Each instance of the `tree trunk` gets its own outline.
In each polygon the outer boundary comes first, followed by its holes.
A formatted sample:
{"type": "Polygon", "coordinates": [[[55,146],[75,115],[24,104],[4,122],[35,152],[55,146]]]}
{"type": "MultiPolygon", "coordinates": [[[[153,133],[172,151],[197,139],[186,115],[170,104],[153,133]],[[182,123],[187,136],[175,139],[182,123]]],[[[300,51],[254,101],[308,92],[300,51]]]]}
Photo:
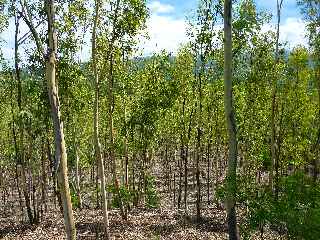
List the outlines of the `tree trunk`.
{"type": "Polygon", "coordinates": [[[232,83],[232,0],[225,0],[224,5],[224,74],[225,96],[224,100],[225,104],[225,113],[228,131],[229,145],[228,165],[227,178],[227,195],[226,202],[229,239],[234,240],[239,239],[237,228],[236,213],[236,179],[237,157],[237,148],[236,129],[236,125],[234,108],[233,104],[232,83]]]}
{"type": "Polygon", "coordinates": [[[46,4],[48,21],[48,50],[46,58],[46,75],[48,86],[48,90],[52,117],[54,130],[55,148],[55,171],[57,171],[57,178],[62,202],[64,219],[66,231],[67,239],[72,240],[76,240],[76,230],[72,211],[72,207],[71,200],[67,170],[67,155],[64,137],[63,128],[63,124],[61,120],[60,113],[60,105],[58,93],[58,87],[56,81],[56,62],[57,40],[55,31],[54,26],[55,8],[54,4],[54,0],[46,0],[46,4]]]}
{"type": "Polygon", "coordinates": [[[79,156],[77,148],[77,146],[75,146],[75,180],[77,195],[79,203],[79,208],[82,209],[82,198],[81,193],[80,182],[79,165],[79,156]]]}
{"type": "Polygon", "coordinates": [[[196,154],[195,158],[196,156],[196,181],[197,195],[196,204],[197,216],[197,220],[200,221],[201,217],[201,191],[200,172],[200,168],[199,163],[200,165],[200,159],[202,155],[201,146],[201,130],[202,129],[198,128],[197,139],[196,154]]]}
{"type": "MultiPolygon", "coordinates": [[[[24,156],[25,156],[24,151],[24,130],[21,119],[18,119],[19,131],[19,144],[18,144],[16,149],[18,157],[18,159],[17,159],[21,165],[21,174],[22,180],[21,184],[22,184],[23,193],[27,210],[27,214],[29,219],[30,224],[34,224],[34,220],[31,207],[30,196],[29,190],[27,186],[26,177],[26,166],[24,156]]],[[[22,86],[20,73],[19,62],[18,50],[19,44],[18,44],[19,22],[19,18],[16,14],[15,19],[15,71],[17,83],[17,100],[19,113],[19,116],[22,111],[22,86]]]]}
{"type": "Polygon", "coordinates": [[[104,162],[102,157],[101,148],[99,137],[99,79],[97,70],[96,47],[96,31],[98,22],[100,6],[101,2],[97,0],[95,2],[95,13],[93,29],[92,36],[92,65],[95,81],[95,91],[94,114],[94,133],[95,151],[97,163],[99,164],[100,174],[100,178],[102,201],[102,206],[104,222],[104,228],[105,238],[108,239],[110,238],[109,229],[109,222],[107,202],[106,189],[105,177],[104,170],[104,162]]]}
{"type": "Polygon", "coordinates": [[[44,206],[44,210],[46,214],[47,212],[47,186],[48,186],[46,166],[46,161],[44,147],[44,142],[41,146],[41,157],[42,177],[42,197],[41,210],[43,205],[44,206]]]}
{"type": "Polygon", "coordinates": [[[179,183],[178,196],[178,200],[177,205],[179,210],[181,208],[181,204],[182,188],[182,178],[183,174],[182,169],[182,165],[184,158],[184,154],[185,154],[184,150],[183,139],[181,134],[180,140],[181,138],[180,153],[180,157],[178,161],[179,175],[179,183]]]}
{"type": "Polygon", "coordinates": [[[210,204],[210,139],[208,139],[207,152],[207,179],[207,200],[209,206],[210,204]]]}
{"type": "Polygon", "coordinates": [[[125,185],[127,189],[128,191],[129,189],[129,172],[128,168],[129,162],[128,147],[128,144],[127,133],[124,140],[125,146],[125,185]]]}
{"type": "MultiPolygon", "coordinates": [[[[320,159],[320,147],[319,149],[320,143],[320,126],[318,129],[318,134],[315,144],[316,149],[315,154],[316,152],[316,156],[314,156],[314,162],[313,160],[314,170],[313,179],[315,183],[317,182],[319,171],[319,160],[317,159],[320,159]]],[[[318,86],[318,123],[320,123],[320,59],[317,60],[319,61],[315,72],[315,79],[317,80],[318,86]]],[[[320,48],[319,51],[318,58],[320,55],[320,48]]]]}
{"type": "Polygon", "coordinates": [[[184,179],[184,199],[185,211],[187,214],[188,203],[187,205],[188,188],[188,157],[189,153],[188,155],[189,149],[188,144],[187,144],[185,149],[184,164],[184,176],[185,174],[184,179]]]}
{"type": "MultiPolygon", "coordinates": [[[[278,160],[279,162],[277,151],[277,133],[276,131],[277,127],[275,113],[276,115],[277,101],[277,85],[276,81],[273,81],[272,88],[272,103],[271,110],[272,108],[271,117],[271,166],[269,178],[269,185],[272,192],[274,189],[274,170],[276,170],[276,175],[278,172],[278,160]]],[[[276,42],[276,46],[275,59],[276,67],[279,62],[279,39],[280,29],[281,11],[283,0],[277,0],[277,25],[276,42]]],[[[275,187],[278,188],[278,186],[275,187]]]]}
{"type": "Polygon", "coordinates": [[[124,212],[121,194],[120,193],[120,189],[119,182],[117,174],[117,169],[115,155],[114,137],[113,122],[113,111],[114,107],[113,90],[113,55],[112,50],[113,52],[113,48],[112,43],[109,50],[110,51],[109,56],[109,67],[108,88],[108,115],[109,137],[109,144],[110,156],[112,168],[114,187],[115,185],[116,194],[118,195],[120,207],[120,211],[123,218],[124,219],[128,218],[127,217],[124,212]]]}

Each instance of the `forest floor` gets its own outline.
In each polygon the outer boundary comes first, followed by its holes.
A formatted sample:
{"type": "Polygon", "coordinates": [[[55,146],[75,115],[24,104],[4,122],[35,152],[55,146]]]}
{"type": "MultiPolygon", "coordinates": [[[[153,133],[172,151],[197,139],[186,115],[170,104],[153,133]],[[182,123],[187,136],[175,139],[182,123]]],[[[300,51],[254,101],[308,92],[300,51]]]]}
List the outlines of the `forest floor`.
{"type": "MultiPolygon", "coordinates": [[[[189,204],[188,209],[188,215],[186,215],[184,210],[178,210],[176,206],[173,206],[173,194],[168,194],[166,183],[163,178],[156,176],[157,188],[160,199],[160,205],[158,209],[134,208],[129,212],[127,221],[122,219],[119,211],[113,209],[109,211],[110,225],[110,232],[113,239],[155,240],[166,239],[191,240],[196,239],[218,239],[228,239],[226,219],[226,212],[222,207],[213,203],[209,205],[204,201],[202,205],[202,216],[201,221],[196,221],[195,214],[195,189],[190,187],[188,200],[189,204]]],[[[26,214],[21,214],[17,193],[9,195],[5,206],[0,202],[0,239],[7,240],[56,240],[65,239],[65,235],[63,218],[58,207],[53,205],[53,192],[50,191],[49,196],[51,204],[49,204],[47,213],[43,217],[40,224],[34,225],[27,224],[26,214]]],[[[91,206],[82,210],[75,210],[74,215],[76,224],[78,240],[103,239],[102,224],[102,212],[91,206]]],[[[259,233],[249,239],[285,239],[274,232],[266,230],[262,238],[259,233]]],[[[83,192],[83,198],[93,195],[89,192],[83,192]]],[[[238,221],[241,222],[241,211],[238,211],[238,221]]],[[[93,203],[88,199],[83,201],[93,203]]]]}
{"type": "MultiPolygon", "coordinates": [[[[149,209],[141,208],[133,209],[128,215],[128,221],[122,220],[119,211],[113,210],[109,211],[110,223],[110,231],[113,239],[207,239],[227,239],[225,219],[225,214],[223,210],[206,208],[203,212],[203,219],[197,223],[193,217],[186,217],[182,211],[161,207],[158,209],[149,209]]],[[[13,209],[5,214],[3,210],[0,210],[0,239],[8,240],[15,239],[34,240],[57,239],[65,239],[63,219],[61,214],[58,209],[50,209],[49,213],[45,215],[40,224],[36,225],[32,225],[25,223],[21,223],[14,213],[13,209]]],[[[75,217],[78,239],[103,239],[102,228],[102,211],[93,209],[84,209],[75,211],[75,217]]]]}
{"type": "MultiPolygon", "coordinates": [[[[227,229],[225,211],[220,208],[206,207],[202,212],[202,220],[199,222],[195,221],[195,217],[190,216],[185,216],[184,212],[170,207],[161,206],[159,209],[151,209],[139,208],[131,210],[126,221],[122,219],[118,210],[112,210],[109,212],[110,222],[110,231],[113,239],[151,239],[177,239],[181,240],[204,239],[227,239],[227,229]]],[[[3,210],[0,210],[0,239],[9,240],[17,239],[30,240],[56,240],[65,239],[64,225],[62,216],[57,207],[49,211],[39,225],[32,225],[25,223],[21,223],[15,214],[13,209],[5,214],[3,210]]],[[[75,217],[78,239],[103,239],[102,228],[102,211],[93,209],[84,209],[75,211],[75,217]]],[[[265,234],[263,238],[257,236],[251,238],[253,239],[285,239],[276,234],[271,232],[265,234]]]]}

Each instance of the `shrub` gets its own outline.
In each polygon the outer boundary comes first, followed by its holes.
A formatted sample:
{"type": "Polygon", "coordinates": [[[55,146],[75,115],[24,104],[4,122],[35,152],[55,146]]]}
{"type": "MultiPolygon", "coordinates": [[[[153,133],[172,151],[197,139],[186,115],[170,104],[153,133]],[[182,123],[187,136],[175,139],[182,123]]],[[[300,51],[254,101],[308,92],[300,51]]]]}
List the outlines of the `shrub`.
{"type": "Polygon", "coordinates": [[[248,199],[249,212],[246,225],[252,230],[256,229],[268,224],[274,229],[280,232],[284,232],[288,235],[289,239],[303,239],[314,240],[319,239],[320,233],[320,189],[319,185],[314,183],[310,177],[301,172],[298,172],[293,175],[281,179],[280,184],[280,191],[277,199],[272,195],[270,191],[261,188],[255,198],[248,199]]]}
{"type": "Polygon", "coordinates": [[[149,175],[147,175],[146,178],[146,194],[145,192],[146,198],[146,206],[149,208],[157,208],[159,205],[159,198],[156,189],[155,184],[155,180],[153,176],[149,175]]]}

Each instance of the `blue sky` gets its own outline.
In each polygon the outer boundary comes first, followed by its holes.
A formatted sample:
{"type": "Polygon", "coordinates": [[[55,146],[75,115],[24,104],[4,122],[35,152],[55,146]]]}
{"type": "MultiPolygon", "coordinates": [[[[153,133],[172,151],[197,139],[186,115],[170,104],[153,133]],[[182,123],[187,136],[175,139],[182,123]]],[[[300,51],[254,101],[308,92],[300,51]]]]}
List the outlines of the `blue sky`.
{"type": "MultiPolygon", "coordinates": [[[[145,52],[149,53],[163,49],[174,52],[177,50],[180,44],[187,41],[186,34],[186,15],[190,15],[190,12],[196,9],[199,0],[149,0],[148,5],[151,11],[151,16],[148,22],[148,29],[150,37],[150,41],[141,44],[145,52]]],[[[307,43],[305,27],[305,23],[300,13],[300,10],[296,3],[296,0],[284,0],[280,30],[280,40],[288,43],[288,47],[291,48],[299,44],[306,45],[307,43]]],[[[276,13],[276,0],[255,0],[256,3],[259,10],[274,14],[276,13]]],[[[270,24],[263,26],[264,31],[272,29],[275,29],[275,15],[270,24]]]]}
{"type": "MultiPolygon", "coordinates": [[[[140,39],[139,47],[141,54],[150,54],[154,52],[158,52],[164,49],[170,52],[176,52],[180,45],[187,42],[186,30],[187,28],[186,16],[190,16],[190,13],[195,10],[198,4],[198,0],[148,0],[147,4],[150,10],[150,17],[147,22],[147,29],[150,39],[140,39]]],[[[299,44],[307,45],[307,41],[306,37],[305,24],[300,13],[300,11],[296,4],[296,0],[284,0],[284,3],[282,11],[282,17],[280,31],[280,40],[284,42],[288,42],[290,48],[299,44]]],[[[2,33],[0,33],[0,38],[6,42],[1,47],[5,59],[12,59],[13,54],[14,29],[14,23],[11,21],[8,29],[2,33]]],[[[276,13],[276,0],[256,0],[257,5],[259,10],[263,10],[272,13],[276,13]]],[[[83,47],[83,51],[79,54],[80,58],[87,60],[90,55],[90,37],[88,34],[88,41],[86,41],[88,45],[83,47]]],[[[271,23],[264,26],[264,30],[275,29],[275,18],[271,23]]],[[[21,24],[21,36],[25,34],[28,29],[24,24],[21,24]]],[[[24,52],[22,48],[20,52],[24,52]]],[[[28,46],[23,47],[28,48],[28,46]]]]}
{"type": "MultiPolygon", "coordinates": [[[[281,15],[282,19],[285,20],[289,18],[302,18],[299,7],[297,5],[297,0],[284,0],[281,15]]],[[[257,5],[259,9],[268,11],[269,12],[273,12],[275,15],[276,11],[276,0],[256,0],[257,5]]]]}
{"type": "MultiPolygon", "coordinates": [[[[178,18],[182,18],[191,10],[195,9],[198,3],[198,0],[160,0],[156,1],[152,0],[149,0],[148,3],[152,5],[152,2],[159,2],[164,5],[169,5],[173,6],[175,10],[173,13],[174,17],[178,18]]],[[[293,18],[294,17],[301,17],[300,12],[298,6],[297,8],[296,0],[284,0],[282,14],[283,19],[285,19],[289,17],[293,18]]],[[[260,10],[264,10],[270,12],[274,12],[275,14],[276,6],[276,0],[256,0],[255,2],[260,10]]]]}

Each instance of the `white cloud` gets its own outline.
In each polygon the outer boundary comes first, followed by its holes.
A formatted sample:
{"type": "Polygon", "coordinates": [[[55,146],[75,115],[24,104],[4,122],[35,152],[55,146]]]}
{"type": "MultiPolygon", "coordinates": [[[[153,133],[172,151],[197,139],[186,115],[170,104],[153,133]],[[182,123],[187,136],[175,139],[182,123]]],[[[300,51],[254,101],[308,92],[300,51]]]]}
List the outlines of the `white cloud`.
{"type": "Polygon", "coordinates": [[[144,55],[148,55],[154,52],[159,52],[164,49],[170,52],[176,53],[180,45],[187,42],[187,37],[186,32],[187,26],[186,22],[182,19],[175,19],[169,16],[160,16],[154,13],[147,22],[147,31],[150,39],[145,39],[139,43],[141,49],[143,48],[144,55]]]}
{"type": "Polygon", "coordinates": [[[149,4],[148,3],[148,8],[150,9],[152,13],[169,13],[174,11],[174,7],[172,5],[168,4],[163,4],[159,2],[161,1],[154,1],[149,4]]]}
{"type": "MultiPolygon", "coordinates": [[[[285,19],[284,23],[280,24],[280,41],[283,42],[287,42],[290,49],[298,45],[302,45],[306,46],[308,45],[308,41],[306,35],[307,33],[306,28],[306,24],[302,19],[298,18],[288,18],[286,19],[285,19]]],[[[263,26],[262,31],[265,32],[271,30],[275,30],[276,27],[275,24],[268,24],[263,26]]]]}
{"type": "Polygon", "coordinates": [[[151,15],[147,22],[147,27],[146,31],[150,39],[140,38],[139,48],[143,55],[149,55],[155,52],[157,53],[163,50],[165,50],[169,52],[176,53],[180,45],[187,42],[187,33],[186,35],[187,24],[185,20],[181,18],[174,18],[174,6],[167,4],[163,4],[159,1],[154,1],[147,5],[151,11],[151,15]],[[161,13],[170,13],[172,14],[161,15],[161,13]]]}
{"type": "MultiPolygon", "coordinates": [[[[153,12],[147,22],[147,31],[150,39],[145,39],[142,41],[140,41],[139,48],[143,53],[145,55],[149,55],[155,52],[159,52],[164,49],[170,52],[176,53],[180,45],[185,43],[189,40],[186,34],[187,26],[187,22],[183,19],[177,19],[172,16],[172,14],[163,16],[153,12]]],[[[308,41],[306,35],[306,23],[300,18],[286,18],[280,26],[280,42],[287,42],[290,49],[291,49],[295,46],[300,45],[308,46],[308,41]]],[[[262,31],[275,30],[275,24],[268,24],[264,26],[262,31]]]]}
{"type": "Polygon", "coordinates": [[[308,43],[306,35],[307,34],[306,29],[306,25],[304,21],[298,18],[288,18],[284,21],[286,22],[280,26],[280,38],[282,41],[286,41],[289,43],[289,47],[293,47],[300,44],[306,46],[308,43]]]}

